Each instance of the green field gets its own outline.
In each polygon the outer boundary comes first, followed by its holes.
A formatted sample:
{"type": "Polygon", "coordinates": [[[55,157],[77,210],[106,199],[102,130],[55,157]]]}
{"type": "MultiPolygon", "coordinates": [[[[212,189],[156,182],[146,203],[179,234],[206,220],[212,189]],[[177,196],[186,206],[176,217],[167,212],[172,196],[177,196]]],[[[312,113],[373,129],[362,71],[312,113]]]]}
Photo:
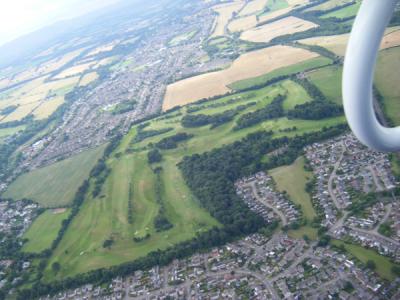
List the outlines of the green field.
{"type": "Polygon", "coordinates": [[[330,1],[323,2],[323,3],[312,7],[305,10],[306,11],[324,11],[332,9],[336,7],[341,6],[348,3],[352,2],[354,0],[328,0],[330,1]]]}
{"type": "MultiPolygon", "coordinates": [[[[150,125],[144,130],[156,130],[168,127],[174,128],[174,130],[149,138],[137,143],[131,143],[136,134],[136,126],[125,136],[116,153],[121,153],[119,159],[113,156],[106,162],[112,170],[105,183],[99,197],[93,199],[90,193],[51,258],[45,275],[46,281],[55,278],[50,265],[57,260],[61,265],[61,270],[56,277],[60,278],[73,275],[90,270],[126,262],[143,256],[154,250],[163,249],[174,244],[194,237],[197,233],[218,225],[217,221],[211,217],[207,211],[202,209],[185,184],[177,165],[185,155],[204,152],[238,140],[250,133],[261,130],[273,130],[276,136],[293,135],[320,130],[324,126],[331,126],[344,122],[344,117],[335,118],[318,121],[278,119],[266,121],[242,130],[233,131],[236,119],[211,130],[209,126],[194,128],[183,128],[180,123],[182,116],[173,111],[171,118],[159,118],[149,121],[150,125]],[[156,232],[153,223],[160,206],[155,199],[156,176],[147,162],[147,153],[151,143],[155,144],[163,138],[180,132],[184,132],[195,135],[192,139],[180,144],[178,148],[169,150],[162,150],[163,160],[157,165],[162,167],[161,178],[163,184],[162,199],[165,206],[167,219],[175,226],[165,232],[156,232]],[[128,218],[129,190],[133,187],[133,222],[129,225],[128,218]],[[115,241],[110,250],[102,247],[103,242],[110,237],[115,241]],[[148,232],[150,238],[136,243],[132,238],[145,236],[148,232]],[[297,131],[282,133],[282,129],[291,128],[297,126],[297,131]]],[[[287,108],[301,101],[309,101],[309,96],[300,86],[289,80],[265,88],[228,96],[211,102],[189,105],[203,109],[195,113],[212,114],[222,112],[248,102],[258,102],[240,113],[243,114],[265,106],[278,94],[287,94],[287,108]],[[221,104],[217,107],[207,107],[211,104],[221,104]]],[[[185,107],[179,110],[183,115],[187,113],[185,107]]]]}
{"type": "Polygon", "coordinates": [[[331,64],[332,62],[331,60],[325,57],[317,57],[298,64],[287,67],[281,68],[264,75],[248,79],[247,79],[232,83],[229,87],[234,90],[241,90],[255,86],[264,84],[270,80],[277,77],[282,76],[294,74],[308,70],[331,64]]]}
{"type": "Polygon", "coordinates": [[[0,138],[4,138],[25,129],[25,125],[22,125],[20,126],[8,128],[0,129],[0,138]]]}
{"type": "Polygon", "coordinates": [[[273,178],[277,185],[278,190],[282,192],[286,190],[288,194],[293,202],[301,206],[302,211],[305,218],[310,222],[316,215],[314,208],[313,208],[310,196],[305,190],[306,184],[308,180],[312,178],[312,173],[305,170],[304,167],[304,157],[299,157],[293,164],[289,166],[285,166],[274,169],[268,172],[273,178]]]}
{"type": "Polygon", "coordinates": [[[395,125],[400,125],[400,86],[398,80],[398,72],[400,68],[400,47],[395,47],[380,52],[377,64],[376,69],[375,83],[378,89],[384,98],[384,111],[386,115],[393,121],[395,125]]]}
{"type": "Polygon", "coordinates": [[[345,249],[352,255],[365,264],[369,260],[375,261],[376,267],[376,271],[381,277],[391,281],[397,277],[391,271],[391,269],[395,264],[391,262],[389,258],[379,255],[375,250],[367,249],[361,246],[347,243],[337,240],[332,240],[332,244],[336,246],[344,245],[345,249]]]}
{"type": "Polygon", "coordinates": [[[361,3],[359,0],[358,2],[352,5],[350,5],[341,9],[339,9],[323,15],[323,16],[320,17],[324,19],[327,18],[335,18],[342,19],[352,17],[356,15],[361,5],[361,3]]]}
{"type": "Polygon", "coordinates": [[[316,85],[327,98],[329,100],[334,102],[338,104],[342,104],[342,67],[336,66],[328,66],[308,73],[307,76],[310,81],[316,85]]]}
{"type": "Polygon", "coordinates": [[[5,198],[11,198],[15,200],[19,200],[25,198],[31,199],[39,203],[44,207],[62,207],[70,204],[78,188],[88,176],[90,171],[102,155],[105,147],[105,145],[86,151],[72,157],[45,167],[38,169],[22,175],[15,180],[1,196],[5,198]]]}
{"type": "Polygon", "coordinates": [[[33,223],[29,229],[23,236],[24,239],[28,239],[28,242],[22,248],[23,252],[38,253],[46,249],[50,248],[53,241],[56,237],[61,226],[61,222],[68,217],[70,211],[67,209],[64,211],[57,212],[52,210],[47,210],[36,219],[33,223]]]}
{"type": "Polygon", "coordinates": [[[263,15],[267,15],[267,14],[277,10],[283,9],[289,6],[286,0],[269,0],[267,3],[266,8],[263,13],[260,14],[263,15]]]}
{"type": "Polygon", "coordinates": [[[193,30],[188,32],[187,32],[183,34],[179,35],[175,37],[171,40],[169,41],[168,45],[171,46],[175,46],[179,44],[184,41],[190,40],[191,39],[195,36],[198,31],[197,30],[193,30]]]}

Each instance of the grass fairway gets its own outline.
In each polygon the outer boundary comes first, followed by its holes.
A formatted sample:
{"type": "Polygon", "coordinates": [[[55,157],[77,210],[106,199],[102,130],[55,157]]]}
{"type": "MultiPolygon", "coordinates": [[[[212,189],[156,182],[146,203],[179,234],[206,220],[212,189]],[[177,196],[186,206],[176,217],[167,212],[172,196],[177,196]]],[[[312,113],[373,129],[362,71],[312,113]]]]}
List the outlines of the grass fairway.
{"type": "Polygon", "coordinates": [[[316,215],[314,208],[313,208],[310,196],[305,190],[306,183],[312,177],[312,173],[304,170],[304,157],[299,157],[293,164],[289,166],[285,166],[274,169],[269,171],[269,173],[273,178],[277,185],[278,191],[286,191],[289,195],[291,200],[295,203],[301,205],[302,210],[305,217],[310,222],[316,215]]]}
{"type": "Polygon", "coordinates": [[[270,80],[277,77],[282,76],[294,74],[327,65],[331,63],[330,59],[323,57],[319,57],[310,59],[300,63],[286,67],[275,70],[264,75],[243,80],[235,82],[229,85],[230,88],[234,90],[241,90],[255,86],[264,84],[270,80]]]}
{"type": "Polygon", "coordinates": [[[336,246],[344,245],[345,249],[352,255],[358,259],[365,264],[368,260],[374,261],[376,265],[376,273],[380,275],[383,278],[392,281],[397,277],[391,271],[391,269],[395,264],[391,262],[389,258],[383,256],[372,250],[364,248],[362,246],[346,243],[342,241],[338,240],[334,240],[330,242],[336,246]]]}
{"type": "Polygon", "coordinates": [[[62,221],[67,218],[70,211],[67,209],[61,211],[51,210],[47,210],[36,219],[33,223],[29,229],[22,237],[28,239],[28,242],[23,246],[22,251],[32,253],[38,253],[46,249],[50,248],[53,241],[56,237],[61,226],[62,221]]]}
{"type": "Polygon", "coordinates": [[[329,100],[334,102],[338,104],[342,104],[342,67],[336,66],[329,66],[313,71],[309,72],[307,76],[309,80],[317,86],[321,91],[329,100]]]}
{"type": "MultiPolygon", "coordinates": [[[[151,120],[145,130],[156,130],[172,126],[173,130],[135,143],[132,142],[136,134],[136,126],[125,136],[116,152],[121,153],[120,157],[111,156],[106,162],[112,170],[105,183],[99,196],[95,200],[89,192],[77,216],[73,219],[62,240],[50,259],[45,275],[47,281],[63,278],[103,267],[107,267],[136,259],[158,249],[164,249],[175,244],[192,238],[199,232],[205,231],[219,224],[206,210],[202,208],[185,183],[177,166],[184,156],[207,151],[239,140],[250,133],[261,130],[274,130],[276,138],[284,135],[291,136],[319,130],[324,126],[330,126],[345,122],[343,117],[316,121],[279,119],[266,121],[242,130],[232,131],[240,114],[231,121],[213,129],[208,126],[193,128],[182,128],[180,121],[182,116],[187,113],[186,107],[179,109],[180,115],[172,116],[178,112],[172,112],[169,118],[162,117],[151,120]],[[165,232],[157,232],[154,227],[154,220],[158,213],[160,206],[156,199],[157,178],[147,160],[147,154],[151,146],[165,137],[184,132],[195,135],[189,140],[182,143],[175,149],[161,150],[163,160],[156,165],[162,167],[160,178],[162,183],[161,198],[164,204],[166,217],[174,226],[165,232]],[[128,212],[129,190],[133,191],[132,203],[133,223],[128,223],[128,212]],[[57,276],[50,270],[53,262],[61,263],[61,269],[57,276]],[[111,238],[115,241],[110,249],[103,248],[103,241],[111,238]],[[145,237],[148,233],[150,237],[140,242],[133,241],[135,237],[145,237]],[[280,130],[297,126],[297,131],[285,132],[280,130]]],[[[257,103],[239,113],[243,114],[258,109],[269,103],[280,93],[287,94],[287,105],[294,105],[300,101],[309,100],[307,93],[297,84],[289,80],[285,80],[274,85],[257,90],[230,95],[210,102],[190,105],[202,108],[195,113],[215,114],[248,102],[257,103]],[[213,107],[207,107],[211,104],[221,104],[213,107]]]]}
{"type": "Polygon", "coordinates": [[[398,71],[400,68],[400,47],[396,47],[390,49],[384,50],[380,52],[376,68],[375,83],[378,89],[384,98],[384,111],[386,115],[393,121],[395,125],[400,125],[400,87],[398,81],[398,71]]]}
{"type": "Polygon", "coordinates": [[[67,159],[22,175],[15,180],[1,196],[5,198],[11,198],[15,200],[19,200],[25,198],[31,199],[37,202],[44,207],[60,207],[68,205],[72,200],[77,189],[88,176],[91,169],[102,155],[105,147],[105,145],[86,151],[67,159]]]}

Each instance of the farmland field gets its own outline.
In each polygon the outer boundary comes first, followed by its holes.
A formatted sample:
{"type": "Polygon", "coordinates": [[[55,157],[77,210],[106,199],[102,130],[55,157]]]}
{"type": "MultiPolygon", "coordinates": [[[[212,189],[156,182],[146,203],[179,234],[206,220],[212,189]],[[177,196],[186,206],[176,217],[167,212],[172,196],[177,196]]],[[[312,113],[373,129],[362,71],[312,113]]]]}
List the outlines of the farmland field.
{"type": "Polygon", "coordinates": [[[358,2],[354,4],[332,12],[326,14],[321,17],[322,18],[328,18],[335,17],[333,18],[343,19],[355,16],[357,13],[360,7],[361,3],[359,0],[358,2]]]}
{"type": "Polygon", "coordinates": [[[224,70],[205,74],[197,76],[176,82],[168,86],[163,105],[163,109],[166,110],[178,105],[182,105],[206,98],[224,94],[230,91],[228,86],[233,83],[245,79],[260,76],[277,69],[294,64],[305,61],[318,56],[318,54],[302,49],[285,46],[275,46],[251,52],[242,55],[234,61],[230,67],[224,70]]]}
{"type": "Polygon", "coordinates": [[[38,217],[33,223],[27,232],[23,236],[24,239],[28,239],[28,241],[23,247],[24,252],[34,253],[38,253],[46,249],[50,248],[51,244],[56,237],[61,226],[62,221],[68,217],[70,210],[68,209],[63,209],[59,210],[47,210],[38,217]]]}
{"type": "Polygon", "coordinates": [[[79,85],[81,86],[85,86],[96,80],[99,77],[97,73],[95,72],[90,72],[92,73],[85,74],[80,80],[79,85]]]}
{"type": "Polygon", "coordinates": [[[244,3],[244,1],[237,1],[232,3],[219,5],[213,8],[218,14],[217,21],[214,31],[211,37],[214,37],[224,35],[225,31],[225,28],[235,12],[237,12],[243,7],[244,3]]]}
{"type": "MultiPolygon", "coordinates": [[[[137,142],[132,142],[137,133],[137,125],[124,138],[115,152],[122,155],[118,158],[112,156],[106,163],[112,170],[101,190],[100,194],[95,198],[89,192],[78,214],[72,222],[60,244],[50,259],[49,265],[58,261],[62,267],[56,278],[61,278],[101,267],[114,265],[141,257],[156,249],[162,249],[195,236],[196,232],[204,231],[219,224],[199,204],[186,185],[177,166],[184,156],[207,151],[238,140],[253,132],[261,130],[271,130],[275,132],[275,136],[292,135],[318,130],[324,126],[330,126],[344,122],[344,117],[339,117],[318,121],[278,119],[265,121],[245,129],[233,131],[238,117],[212,130],[207,126],[192,128],[183,128],[180,122],[182,115],[170,118],[159,118],[151,120],[145,130],[157,130],[171,126],[174,130],[137,142]],[[147,162],[147,152],[151,144],[155,144],[163,138],[182,132],[195,135],[192,139],[182,143],[175,149],[161,150],[163,158],[156,166],[162,168],[159,182],[151,164],[147,162]],[[156,186],[161,183],[162,188],[162,200],[165,206],[167,219],[174,225],[171,229],[161,232],[155,230],[154,219],[159,209],[159,204],[156,200],[156,186]],[[133,202],[133,222],[128,222],[128,201],[133,202]],[[103,248],[103,242],[111,237],[114,242],[110,249],[103,248]],[[285,132],[281,130],[297,126],[296,132],[285,132]],[[136,241],[132,239],[145,237],[150,234],[144,241],[136,241]],[[77,230],[83,234],[77,235],[77,230]]],[[[285,106],[290,107],[301,101],[309,101],[309,96],[301,87],[288,79],[274,85],[253,91],[235,94],[217,99],[211,103],[219,103],[219,107],[208,107],[209,103],[201,104],[191,104],[201,109],[194,114],[216,114],[249,102],[256,102],[256,104],[240,112],[241,115],[263,107],[279,94],[287,94],[285,106]]],[[[49,266],[44,278],[49,281],[55,277],[49,266]]],[[[185,114],[187,108],[180,108],[180,113],[185,114]]]]}
{"type": "Polygon", "coordinates": [[[195,36],[197,32],[196,30],[191,30],[193,31],[190,31],[175,37],[168,43],[171,46],[175,46],[181,43],[181,42],[189,40],[195,36]]]}
{"type": "Polygon", "coordinates": [[[342,84],[341,79],[342,81],[342,67],[336,66],[329,66],[307,73],[307,78],[318,87],[321,91],[327,98],[329,100],[334,102],[338,104],[342,104],[342,95],[341,90],[342,84]]]}
{"type": "Polygon", "coordinates": [[[384,97],[384,112],[396,125],[400,125],[400,103],[399,99],[400,95],[400,89],[398,81],[398,73],[400,66],[400,47],[388,49],[380,52],[376,68],[375,83],[377,87],[380,92],[384,97]]]}
{"type": "Polygon", "coordinates": [[[246,6],[240,11],[239,15],[242,16],[252,15],[253,14],[263,10],[269,0],[255,0],[248,2],[246,6]]]}
{"type": "Polygon", "coordinates": [[[236,32],[246,30],[252,28],[257,25],[257,17],[254,15],[244,17],[235,19],[229,23],[228,28],[231,32],[236,32]]]}
{"type": "Polygon", "coordinates": [[[253,29],[251,29],[243,32],[240,37],[241,39],[252,42],[268,42],[272,40],[277,37],[289,34],[292,34],[308,30],[319,26],[309,21],[308,21],[292,16],[267,24],[253,29]]]}
{"type": "Polygon", "coordinates": [[[310,196],[305,190],[306,184],[308,180],[312,178],[312,173],[304,170],[304,156],[296,160],[292,165],[280,167],[269,171],[269,173],[273,178],[277,185],[277,189],[282,192],[286,190],[290,198],[294,203],[300,205],[305,218],[309,221],[312,221],[316,214],[312,204],[310,196]]]}
{"type": "Polygon", "coordinates": [[[22,175],[10,185],[2,196],[5,198],[10,198],[17,200],[24,198],[32,199],[45,207],[61,207],[70,204],[74,196],[77,189],[88,176],[90,171],[97,161],[102,155],[105,146],[101,146],[81,153],[65,160],[53,164],[27,173],[22,175]]]}
{"type": "MultiPolygon", "coordinates": [[[[298,42],[309,45],[317,45],[326,48],[331,51],[340,56],[344,56],[346,50],[349,34],[344,34],[340,35],[327,36],[319,37],[315,37],[302,40],[298,42]]],[[[400,28],[396,26],[397,27],[388,28],[382,41],[381,46],[381,50],[394,47],[400,45],[400,28]]]]}
{"type": "Polygon", "coordinates": [[[6,122],[19,120],[32,113],[36,118],[41,119],[47,117],[57,109],[64,101],[64,95],[73,89],[79,81],[79,77],[71,77],[66,79],[44,82],[44,78],[40,78],[32,81],[22,87],[11,92],[0,101],[0,109],[3,109],[8,106],[13,105],[18,106],[17,109],[12,112],[1,119],[1,122],[6,122]]]}
{"type": "Polygon", "coordinates": [[[252,87],[253,86],[265,84],[267,82],[272,79],[280,76],[289,75],[304,71],[311,69],[320,67],[325,66],[332,63],[330,59],[323,57],[316,57],[303,62],[291,65],[291,66],[280,68],[266,74],[256,77],[235,82],[229,85],[230,88],[234,90],[240,90],[252,87]]]}
{"type": "Polygon", "coordinates": [[[353,2],[353,0],[330,0],[323,3],[312,7],[307,9],[306,11],[324,11],[328,10],[353,2]]]}

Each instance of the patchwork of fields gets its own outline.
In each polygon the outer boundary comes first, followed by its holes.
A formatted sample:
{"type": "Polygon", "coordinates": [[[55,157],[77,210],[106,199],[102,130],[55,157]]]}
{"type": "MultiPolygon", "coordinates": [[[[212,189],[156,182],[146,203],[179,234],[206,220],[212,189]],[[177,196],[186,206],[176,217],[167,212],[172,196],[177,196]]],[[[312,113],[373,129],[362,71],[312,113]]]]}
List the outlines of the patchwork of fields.
{"type": "Polygon", "coordinates": [[[163,105],[163,109],[166,110],[178,105],[184,105],[202,99],[224,94],[230,91],[228,86],[235,82],[249,78],[256,77],[280,68],[302,62],[318,56],[318,54],[303,49],[284,46],[275,46],[244,54],[234,61],[230,67],[222,71],[208,73],[179,81],[168,86],[163,105]]]}
{"type": "Polygon", "coordinates": [[[252,42],[269,42],[275,38],[281,36],[309,30],[310,29],[318,27],[318,25],[311,22],[295,17],[291,16],[286,18],[254,28],[255,29],[250,29],[242,33],[241,39],[252,42]]]}
{"type": "MultiPolygon", "coordinates": [[[[236,130],[237,120],[244,115],[266,107],[277,95],[286,95],[281,107],[286,112],[313,99],[294,77],[306,79],[317,87],[329,101],[341,104],[341,80],[342,66],[334,57],[302,48],[307,45],[324,47],[340,57],[344,55],[348,34],[301,39],[300,44],[274,45],[244,53],[232,51],[232,57],[237,57],[226,69],[187,78],[168,85],[162,106],[164,112],[179,105],[183,107],[148,121],[144,130],[157,133],[140,141],[136,140],[144,124],[134,125],[104,165],[110,170],[98,195],[94,195],[95,179],[90,179],[90,188],[78,213],[71,222],[62,239],[49,259],[44,276],[46,282],[130,261],[194,238],[197,234],[221,225],[198,201],[186,184],[177,165],[186,156],[207,151],[240,140],[250,133],[273,130],[273,137],[291,136],[318,131],[322,128],[345,123],[344,116],[315,120],[291,119],[284,117],[263,120],[256,124],[243,129],[236,130]],[[189,115],[215,115],[240,108],[241,105],[248,105],[230,120],[214,128],[209,125],[188,128],[182,125],[182,118],[189,115]],[[154,165],[148,162],[148,153],[160,140],[181,133],[193,135],[189,140],[179,143],[177,148],[160,150],[163,159],[154,165]],[[155,220],[162,209],[172,226],[167,230],[157,230],[155,220]],[[57,262],[62,267],[56,276],[50,267],[57,262]],[[273,84],[265,84],[281,75],[286,77],[273,84]],[[199,103],[195,102],[212,97],[216,99],[199,103]],[[110,247],[104,247],[105,241],[113,241],[110,247]]],[[[23,252],[38,253],[49,247],[56,236],[63,220],[67,218],[71,210],[54,211],[49,208],[69,207],[76,192],[103,154],[106,144],[43,168],[23,174],[13,182],[2,196],[17,200],[25,198],[31,199],[48,209],[38,217],[24,236],[28,241],[23,248],[23,252]]],[[[32,76],[32,71],[42,75],[70,63],[54,77],[42,76],[6,94],[0,94],[0,111],[16,104],[15,110],[1,117],[0,123],[21,119],[32,113],[36,119],[48,118],[64,101],[64,96],[76,86],[86,87],[99,78],[96,68],[112,63],[117,57],[95,60],[91,57],[114,50],[116,43],[99,46],[85,54],[85,62],[74,63],[74,59],[83,52],[84,48],[67,54],[60,59],[12,79],[17,82],[32,76]]],[[[250,2],[240,1],[217,5],[212,8],[217,15],[209,44],[221,50],[243,42],[267,43],[278,37],[317,28],[319,23],[293,16],[283,16],[295,9],[310,2],[302,0],[255,0],[250,2]],[[279,16],[285,17],[274,21],[279,16]]],[[[385,112],[396,124],[400,124],[400,90],[396,79],[400,63],[400,26],[387,29],[377,67],[376,86],[385,98],[385,112]]],[[[287,192],[293,202],[300,205],[306,220],[311,221],[316,215],[309,195],[304,189],[312,174],[304,170],[305,159],[301,157],[291,165],[269,170],[276,183],[278,190],[287,192]]],[[[306,11],[324,10],[321,19],[352,17],[358,9],[359,3],[331,11],[335,7],[347,4],[351,0],[331,0],[310,8],[306,11]]],[[[290,230],[289,235],[301,238],[306,235],[313,239],[318,238],[315,228],[306,225],[298,230],[290,230]]],[[[198,31],[187,31],[169,40],[168,46],[174,47],[196,35],[198,31]]],[[[134,64],[132,58],[113,65],[114,70],[127,69],[134,64]]],[[[0,129],[0,139],[22,130],[23,126],[10,129],[0,129]]],[[[131,72],[140,72],[148,66],[144,64],[132,68],[131,72]]],[[[0,86],[10,83],[2,78],[0,86]]]]}

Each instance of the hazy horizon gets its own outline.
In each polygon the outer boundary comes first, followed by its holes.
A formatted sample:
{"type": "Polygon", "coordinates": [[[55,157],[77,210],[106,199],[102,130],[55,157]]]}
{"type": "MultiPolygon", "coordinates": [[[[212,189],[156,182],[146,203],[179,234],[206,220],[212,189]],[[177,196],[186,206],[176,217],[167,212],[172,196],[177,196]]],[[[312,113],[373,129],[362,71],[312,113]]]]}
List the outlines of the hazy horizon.
{"type": "Polygon", "coordinates": [[[60,21],[70,19],[81,16],[104,7],[122,1],[120,0],[105,0],[101,1],[91,0],[82,1],[76,0],[15,0],[13,1],[8,1],[0,6],[0,46],[8,43],[20,37],[60,21]]]}

